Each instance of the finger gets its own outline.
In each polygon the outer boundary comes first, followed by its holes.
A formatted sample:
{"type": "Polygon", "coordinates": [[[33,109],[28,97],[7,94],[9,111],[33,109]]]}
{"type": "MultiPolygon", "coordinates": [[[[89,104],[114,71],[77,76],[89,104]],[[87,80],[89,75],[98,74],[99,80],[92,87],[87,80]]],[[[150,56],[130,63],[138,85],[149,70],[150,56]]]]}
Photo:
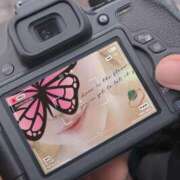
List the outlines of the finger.
{"type": "Polygon", "coordinates": [[[128,171],[127,158],[128,160],[127,156],[123,156],[125,157],[119,157],[113,160],[109,163],[102,167],[98,169],[89,175],[86,180],[128,180],[128,175],[129,177],[128,171]]]}
{"type": "Polygon", "coordinates": [[[175,90],[180,90],[180,55],[170,55],[161,60],[156,69],[156,78],[159,83],[164,86],[175,90]]]}

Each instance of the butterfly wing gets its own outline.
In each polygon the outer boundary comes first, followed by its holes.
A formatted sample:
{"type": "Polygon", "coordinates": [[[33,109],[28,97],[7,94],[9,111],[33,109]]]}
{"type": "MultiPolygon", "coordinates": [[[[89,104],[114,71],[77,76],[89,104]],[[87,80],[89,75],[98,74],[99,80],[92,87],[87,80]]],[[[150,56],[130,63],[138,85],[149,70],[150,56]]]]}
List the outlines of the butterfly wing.
{"type": "Polygon", "coordinates": [[[54,83],[60,80],[61,79],[61,75],[62,76],[65,74],[70,73],[70,71],[74,68],[76,64],[73,64],[67,67],[63,68],[62,68],[59,70],[48,76],[40,81],[39,80],[39,85],[42,87],[48,87],[52,85],[54,83]]]}
{"type": "Polygon", "coordinates": [[[28,139],[34,141],[39,140],[43,134],[46,126],[46,122],[47,114],[46,108],[38,97],[37,93],[38,91],[35,87],[31,86],[30,85],[27,89],[20,93],[7,99],[7,101],[11,108],[21,130],[23,130],[23,131],[28,139]]]}
{"type": "Polygon", "coordinates": [[[59,82],[54,83],[49,87],[47,87],[46,91],[49,104],[59,111],[67,114],[71,114],[75,113],[78,107],[78,96],[79,82],[76,76],[75,76],[71,74],[64,74],[64,75],[61,80],[57,81],[59,82]]]}
{"type": "Polygon", "coordinates": [[[66,68],[63,68],[47,77],[38,82],[31,86],[29,86],[19,93],[6,99],[13,112],[14,115],[19,125],[20,129],[22,129],[28,139],[34,141],[39,140],[42,136],[44,132],[46,126],[47,116],[47,107],[50,105],[61,112],[69,114],[73,114],[77,110],[78,106],[78,95],[79,83],[78,78],[74,75],[69,73],[75,65],[71,65],[66,68]],[[45,104],[40,95],[40,89],[45,90],[45,97],[42,97],[46,100],[45,104]]]}
{"type": "Polygon", "coordinates": [[[59,71],[44,79],[44,81],[40,83],[45,86],[47,98],[48,103],[53,107],[59,111],[67,114],[71,114],[75,113],[78,107],[78,97],[79,81],[77,77],[70,72],[74,67],[74,65],[69,66],[69,67],[59,71]]]}

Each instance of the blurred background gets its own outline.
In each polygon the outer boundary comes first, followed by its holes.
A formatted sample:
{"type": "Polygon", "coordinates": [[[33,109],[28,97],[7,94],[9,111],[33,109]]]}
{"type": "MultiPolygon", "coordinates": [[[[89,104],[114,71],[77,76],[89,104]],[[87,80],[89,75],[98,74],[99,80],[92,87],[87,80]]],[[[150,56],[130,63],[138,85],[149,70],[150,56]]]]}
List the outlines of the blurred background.
{"type": "Polygon", "coordinates": [[[13,16],[14,12],[14,5],[16,0],[0,0],[0,23],[7,22],[8,20],[9,19],[13,16]]]}
{"type": "MultiPolygon", "coordinates": [[[[14,14],[14,9],[16,1],[17,0],[0,0],[0,23],[7,22],[9,18],[10,19],[14,14]]],[[[101,2],[104,0],[95,0],[97,1],[93,0],[73,0],[78,2],[84,7],[88,7],[89,5],[89,1],[92,5],[92,2],[97,2],[101,1],[101,2]]]]}
{"type": "MultiPolygon", "coordinates": [[[[14,10],[15,4],[17,1],[18,0],[0,0],[0,23],[7,22],[9,18],[10,19],[14,14],[14,10]]],[[[95,6],[102,3],[103,2],[107,2],[110,0],[73,0],[79,3],[82,7],[86,8],[90,7],[95,6]]],[[[29,0],[25,0],[27,1],[29,0]]]]}

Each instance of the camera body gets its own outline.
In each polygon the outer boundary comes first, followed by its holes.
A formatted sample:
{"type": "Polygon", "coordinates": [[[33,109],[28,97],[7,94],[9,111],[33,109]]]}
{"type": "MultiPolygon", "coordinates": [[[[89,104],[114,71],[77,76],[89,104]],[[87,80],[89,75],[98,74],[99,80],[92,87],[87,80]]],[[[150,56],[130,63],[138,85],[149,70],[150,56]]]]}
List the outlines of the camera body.
{"type": "MultiPolygon", "coordinates": [[[[46,0],[42,1],[30,1],[23,4],[17,10],[16,17],[9,23],[4,40],[1,44],[7,44],[1,53],[0,70],[0,92],[1,96],[0,105],[1,110],[0,117],[1,132],[0,136],[1,154],[1,171],[6,179],[21,180],[30,179],[37,180],[75,179],[101,165],[119,154],[124,152],[137,143],[178,119],[180,110],[180,95],[179,93],[160,86],[156,81],[154,77],[155,66],[159,63],[162,58],[170,54],[176,54],[180,53],[180,22],[170,12],[154,0],[116,0],[92,10],[82,8],[73,2],[68,0],[46,0]],[[114,42],[120,45],[135,71],[143,86],[146,90],[156,109],[152,115],[140,123],[135,123],[107,140],[97,144],[91,148],[56,169],[48,174],[43,173],[26,140],[25,135],[31,140],[38,140],[42,134],[39,132],[32,137],[24,130],[25,134],[19,129],[18,124],[15,119],[11,111],[14,106],[12,97],[22,91],[28,91],[29,83],[35,85],[38,81],[45,77],[70,64],[75,62],[101,47],[114,42]]],[[[137,95],[134,90],[127,93],[130,99],[134,99],[137,95]]],[[[62,75],[70,77],[70,70],[62,75]]],[[[76,111],[75,106],[70,110],[76,111]]],[[[76,85],[74,91],[78,89],[76,85]]],[[[63,108],[59,108],[61,113],[63,108]]],[[[105,56],[108,62],[110,60],[105,56]]]]}

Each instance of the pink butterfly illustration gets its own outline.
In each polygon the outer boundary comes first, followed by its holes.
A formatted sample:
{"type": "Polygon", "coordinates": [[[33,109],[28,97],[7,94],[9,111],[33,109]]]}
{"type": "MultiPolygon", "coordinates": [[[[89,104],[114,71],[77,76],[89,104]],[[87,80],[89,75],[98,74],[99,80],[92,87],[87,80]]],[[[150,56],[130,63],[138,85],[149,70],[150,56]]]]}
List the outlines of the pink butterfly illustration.
{"type": "Polygon", "coordinates": [[[51,108],[52,107],[61,112],[67,114],[73,114],[77,111],[78,105],[78,96],[79,82],[78,78],[74,75],[69,72],[74,68],[75,65],[71,65],[68,67],[62,69],[39,81],[30,86],[29,86],[19,93],[6,99],[11,108],[20,128],[23,130],[26,136],[29,140],[36,141],[40,139],[45,131],[47,118],[47,113],[48,111],[52,117],[53,115],[51,108]]]}

